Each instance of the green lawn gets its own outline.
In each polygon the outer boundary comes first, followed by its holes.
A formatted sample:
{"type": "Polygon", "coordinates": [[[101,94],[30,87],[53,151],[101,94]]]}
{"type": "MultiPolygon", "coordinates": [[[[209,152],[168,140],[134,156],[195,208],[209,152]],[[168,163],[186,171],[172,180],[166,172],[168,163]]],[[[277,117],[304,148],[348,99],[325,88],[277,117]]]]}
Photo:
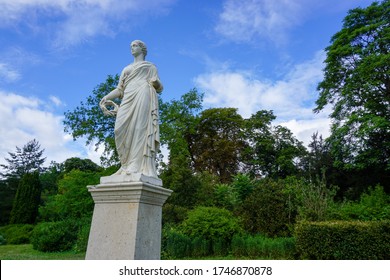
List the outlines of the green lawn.
{"type": "Polygon", "coordinates": [[[85,254],[83,253],[66,252],[54,253],[46,253],[34,250],[31,244],[25,244],[21,245],[0,245],[0,260],[81,260],[85,259],[85,254]]]}

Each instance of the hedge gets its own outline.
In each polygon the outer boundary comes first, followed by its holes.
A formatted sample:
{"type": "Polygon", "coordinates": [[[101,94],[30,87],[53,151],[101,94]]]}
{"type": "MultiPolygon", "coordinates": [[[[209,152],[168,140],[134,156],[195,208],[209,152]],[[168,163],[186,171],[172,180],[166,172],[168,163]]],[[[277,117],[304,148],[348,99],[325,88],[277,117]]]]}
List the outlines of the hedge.
{"type": "Polygon", "coordinates": [[[383,221],[337,221],[315,222],[302,222],[297,224],[295,229],[296,247],[298,253],[302,259],[307,259],[330,260],[336,259],[341,260],[383,260],[390,259],[390,219],[383,221]]]}

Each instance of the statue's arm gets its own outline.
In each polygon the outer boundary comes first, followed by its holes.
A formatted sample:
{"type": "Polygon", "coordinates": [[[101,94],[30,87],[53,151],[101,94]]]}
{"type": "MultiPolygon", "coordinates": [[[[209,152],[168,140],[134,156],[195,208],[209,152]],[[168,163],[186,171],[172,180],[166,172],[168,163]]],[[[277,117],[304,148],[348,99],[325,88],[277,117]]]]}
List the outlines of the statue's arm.
{"type": "Polygon", "coordinates": [[[102,98],[100,102],[100,106],[104,105],[106,101],[115,99],[116,98],[122,98],[123,96],[123,90],[124,92],[123,85],[124,71],[122,71],[117,88],[116,88],[102,98]]]}

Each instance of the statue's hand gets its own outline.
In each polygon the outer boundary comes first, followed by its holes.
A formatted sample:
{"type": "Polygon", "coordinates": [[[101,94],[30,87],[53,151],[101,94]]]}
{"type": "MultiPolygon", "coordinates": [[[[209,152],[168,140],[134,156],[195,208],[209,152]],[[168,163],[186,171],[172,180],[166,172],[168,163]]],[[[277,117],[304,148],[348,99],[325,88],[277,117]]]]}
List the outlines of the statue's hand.
{"type": "Polygon", "coordinates": [[[162,85],[159,80],[150,80],[149,82],[157,92],[161,92],[162,90],[162,85]]]}
{"type": "Polygon", "coordinates": [[[105,115],[110,116],[114,116],[116,115],[119,108],[119,106],[114,102],[110,100],[106,100],[108,99],[105,97],[103,97],[101,101],[100,100],[99,105],[104,114],[105,115]],[[107,106],[111,106],[113,107],[112,109],[108,109],[107,106]]]}
{"type": "Polygon", "coordinates": [[[99,103],[100,108],[104,107],[104,105],[106,102],[107,101],[106,96],[104,96],[99,103]]]}

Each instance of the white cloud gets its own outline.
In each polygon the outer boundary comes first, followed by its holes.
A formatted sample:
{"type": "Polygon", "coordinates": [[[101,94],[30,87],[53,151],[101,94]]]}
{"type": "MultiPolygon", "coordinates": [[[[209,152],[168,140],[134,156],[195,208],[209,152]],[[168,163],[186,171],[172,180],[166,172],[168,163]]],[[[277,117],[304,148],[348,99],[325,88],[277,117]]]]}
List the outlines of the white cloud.
{"type": "Polygon", "coordinates": [[[263,80],[257,77],[253,73],[238,71],[224,71],[202,74],[195,78],[195,83],[205,94],[204,102],[206,106],[219,107],[231,107],[238,108],[240,114],[244,117],[250,117],[250,115],[260,110],[273,110],[277,117],[276,122],[289,128],[299,140],[303,141],[307,144],[312,134],[317,131],[325,137],[329,136],[329,120],[327,116],[329,112],[325,111],[320,114],[316,115],[312,112],[317,95],[316,87],[322,78],[322,71],[325,54],[321,51],[316,54],[312,60],[297,65],[281,79],[276,81],[263,80]]]}
{"type": "Polygon", "coordinates": [[[278,43],[284,41],[287,31],[301,22],[305,10],[303,9],[304,5],[303,1],[293,0],[227,0],[223,6],[223,10],[219,16],[219,20],[215,28],[216,32],[233,41],[250,41],[255,37],[262,37],[278,43]]]}
{"type": "Polygon", "coordinates": [[[0,81],[3,80],[4,80],[7,82],[12,82],[17,80],[20,79],[20,73],[17,71],[13,69],[8,64],[4,63],[0,63],[0,81]]]}
{"type": "Polygon", "coordinates": [[[90,154],[88,149],[82,142],[73,142],[70,136],[64,133],[62,124],[63,116],[54,114],[45,109],[46,102],[33,97],[25,97],[17,94],[4,92],[0,90],[0,99],[2,103],[0,107],[0,118],[2,121],[0,127],[0,163],[5,163],[4,157],[9,157],[8,152],[14,152],[17,146],[21,148],[30,140],[35,139],[41,144],[41,148],[45,149],[44,156],[47,157],[46,164],[50,164],[50,161],[62,162],[68,158],[73,157],[86,157],[90,154]]]}
{"type": "Polygon", "coordinates": [[[57,106],[63,105],[63,103],[58,97],[51,95],[49,97],[50,101],[56,105],[57,106]]]}
{"type": "Polygon", "coordinates": [[[350,1],[328,0],[318,0],[314,1],[310,0],[225,0],[223,7],[214,30],[225,38],[232,41],[239,42],[246,42],[255,41],[260,42],[258,39],[271,41],[278,45],[288,42],[288,33],[309,19],[313,18],[321,12],[330,14],[341,11],[345,11],[360,6],[371,4],[372,0],[358,0],[350,1]]]}
{"type": "Polygon", "coordinates": [[[59,48],[65,48],[85,41],[98,35],[113,36],[122,27],[127,29],[137,23],[144,18],[154,14],[165,14],[175,0],[150,0],[146,1],[130,0],[58,0],[54,1],[48,0],[4,0],[0,2],[0,27],[6,27],[12,25],[24,24],[35,32],[42,32],[46,34],[50,31],[54,41],[54,45],[59,48]]]}

